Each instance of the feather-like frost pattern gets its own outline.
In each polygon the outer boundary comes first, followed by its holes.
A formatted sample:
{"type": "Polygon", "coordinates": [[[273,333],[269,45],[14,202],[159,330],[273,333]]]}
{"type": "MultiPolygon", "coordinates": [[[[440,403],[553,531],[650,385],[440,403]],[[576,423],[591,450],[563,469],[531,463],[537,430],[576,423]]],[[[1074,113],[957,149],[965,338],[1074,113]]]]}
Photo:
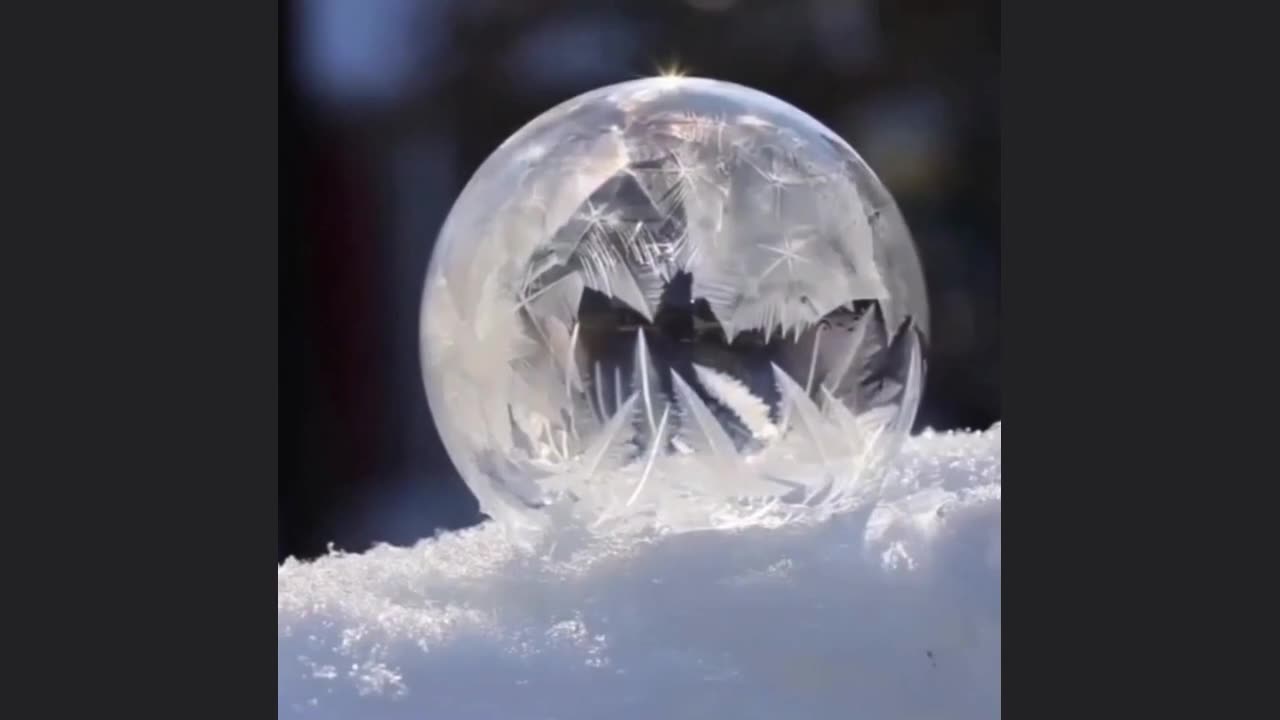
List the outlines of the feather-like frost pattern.
{"type": "Polygon", "coordinates": [[[634,392],[605,424],[599,434],[583,454],[581,462],[581,471],[589,478],[601,468],[602,463],[612,450],[617,450],[622,443],[628,440],[627,431],[631,426],[631,420],[640,395],[634,392]]]}
{"type": "Polygon", "coordinates": [[[635,369],[637,377],[636,386],[640,389],[651,433],[657,434],[655,408],[657,402],[654,397],[655,387],[657,383],[657,372],[653,369],[643,329],[637,329],[635,369]]]}
{"type": "Polygon", "coordinates": [[[626,507],[634,504],[647,484],[654,469],[655,462],[663,441],[670,408],[668,405],[663,411],[660,421],[652,440],[647,460],[640,477],[633,492],[626,502],[626,507]]]}
{"type": "Polygon", "coordinates": [[[684,436],[694,450],[708,453],[721,471],[730,473],[737,469],[739,458],[734,443],[711,411],[697,394],[679,374],[672,369],[671,375],[675,391],[689,426],[698,432],[684,436]]]}
{"type": "Polygon", "coordinates": [[[770,411],[764,401],[749,390],[744,383],[729,375],[702,365],[694,364],[694,371],[699,382],[713,398],[730,410],[756,439],[771,439],[778,436],[778,429],[770,419],[770,411]]]}
{"type": "Polygon", "coordinates": [[[821,412],[798,384],[783,370],[775,364],[771,364],[780,395],[785,399],[790,416],[798,417],[797,428],[815,451],[827,473],[827,481],[829,484],[834,473],[830,454],[822,436],[826,426],[821,412]]]}

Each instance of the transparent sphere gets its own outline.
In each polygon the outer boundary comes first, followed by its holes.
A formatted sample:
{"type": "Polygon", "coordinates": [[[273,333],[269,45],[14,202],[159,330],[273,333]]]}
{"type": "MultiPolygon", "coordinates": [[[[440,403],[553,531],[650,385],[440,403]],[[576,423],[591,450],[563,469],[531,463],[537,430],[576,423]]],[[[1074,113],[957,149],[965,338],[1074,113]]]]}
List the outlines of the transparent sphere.
{"type": "Polygon", "coordinates": [[[594,528],[654,527],[679,530],[767,523],[849,507],[874,487],[914,421],[923,381],[928,312],[923,278],[911,236],[890,194],[848,144],[808,115],[776,98],[741,86],[707,79],[656,77],[600,88],[554,107],[518,131],[487,158],[458,198],[439,236],[428,273],[422,308],[422,358],[429,401],[447,449],[487,515],[515,526],[566,520],[594,528]]]}

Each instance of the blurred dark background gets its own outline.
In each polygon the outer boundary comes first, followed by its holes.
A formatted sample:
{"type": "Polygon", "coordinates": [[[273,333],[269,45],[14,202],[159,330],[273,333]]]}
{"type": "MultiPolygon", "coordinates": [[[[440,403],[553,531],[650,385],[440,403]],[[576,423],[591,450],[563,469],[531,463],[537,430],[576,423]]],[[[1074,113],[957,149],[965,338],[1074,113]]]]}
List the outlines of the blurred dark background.
{"type": "Polygon", "coordinates": [[[329,543],[354,552],[380,541],[406,545],[441,528],[471,526],[482,517],[438,439],[422,387],[417,342],[421,286],[436,233],[458,192],[485,157],[521,125],[563,100],[600,85],[650,75],[675,65],[689,74],[739,82],[776,95],[820,119],[852,144],[893,191],[915,236],[925,267],[933,316],[929,372],[918,428],[985,428],[1000,418],[999,2],[988,0],[637,0],[294,0],[281,3],[280,451],[278,559],[320,555],[329,543]]]}

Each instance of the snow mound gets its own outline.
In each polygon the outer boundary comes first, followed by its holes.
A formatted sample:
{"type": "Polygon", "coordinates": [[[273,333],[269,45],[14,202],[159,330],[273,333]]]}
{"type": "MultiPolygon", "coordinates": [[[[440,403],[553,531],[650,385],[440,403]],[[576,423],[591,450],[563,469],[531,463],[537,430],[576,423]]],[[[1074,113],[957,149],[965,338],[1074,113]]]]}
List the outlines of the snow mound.
{"type": "Polygon", "coordinates": [[[592,540],[570,528],[561,530],[536,552],[514,547],[492,524],[423,541],[413,548],[379,547],[359,555],[335,554],[307,564],[289,560],[278,568],[278,710],[280,717],[462,719],[693,718],[997,718],[1000,713],[1000,425],[981,433],[923,434],[908,441],[875,502],[820,524],[674,535],[633,542],[592,540]]]}

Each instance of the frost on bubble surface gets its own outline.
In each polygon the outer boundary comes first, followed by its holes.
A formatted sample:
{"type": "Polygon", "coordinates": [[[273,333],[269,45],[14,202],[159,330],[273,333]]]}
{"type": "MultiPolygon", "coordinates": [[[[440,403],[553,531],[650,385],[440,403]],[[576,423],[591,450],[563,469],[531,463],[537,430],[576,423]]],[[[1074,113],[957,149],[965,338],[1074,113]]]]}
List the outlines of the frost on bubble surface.
{"type": "Polygon", "coordinates": [[[811,117],[773,97],[743,87],[711,80],[663,77],[605,87],[556,106],[513,135],[478,169],[444,224],[428,274],[422,312],[423,358],[428,394],[447,448],[485,511],[508,526],[541,525],[563,512],[599,529],[646,523],[679,530],[770,522],[848,507],[873,488],[912,424],[923,382],[928,320],[923,279],[909,232],[887,191],[852,149],[811,117]]]}

